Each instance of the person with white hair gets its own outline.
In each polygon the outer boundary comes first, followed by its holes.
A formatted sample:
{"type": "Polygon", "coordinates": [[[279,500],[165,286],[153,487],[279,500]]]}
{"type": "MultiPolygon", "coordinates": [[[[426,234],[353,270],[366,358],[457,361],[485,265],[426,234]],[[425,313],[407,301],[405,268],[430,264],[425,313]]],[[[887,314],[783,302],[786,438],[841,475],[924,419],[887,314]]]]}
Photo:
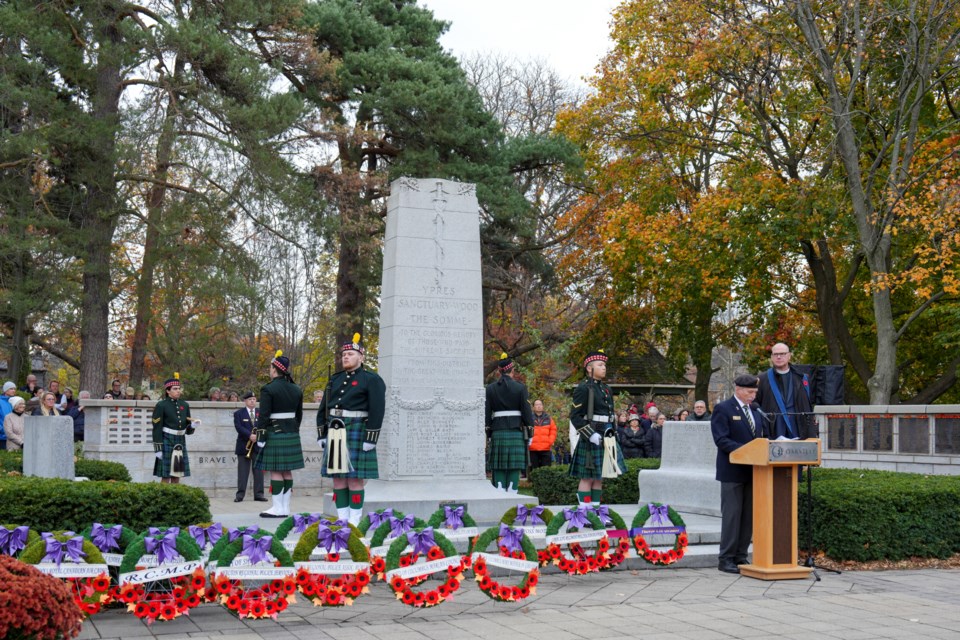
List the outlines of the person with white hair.
{"type": "Polygon", "coordinates": [[[2,427],[7,439],[6,441],[8,450],[21,450],[23,445],[24,429],[24,413],[26,408],[26,404],[22,397],[16,396],[12,396],[9,401],[12,411],[4,417],[2,427]]]}

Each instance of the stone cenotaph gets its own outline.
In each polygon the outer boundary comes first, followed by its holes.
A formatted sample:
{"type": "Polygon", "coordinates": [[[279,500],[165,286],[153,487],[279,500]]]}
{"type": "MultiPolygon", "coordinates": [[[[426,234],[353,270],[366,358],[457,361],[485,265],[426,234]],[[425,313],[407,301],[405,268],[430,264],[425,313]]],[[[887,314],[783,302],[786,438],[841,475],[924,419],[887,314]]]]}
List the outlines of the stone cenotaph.
{"type": "MultiPolygon", "coordinates": [[[[443,180],[402,178],[392,183],[388,206],[384,246],[379,345],[379,372],[387,386],[386,414],[377,449],[380,479],[367,482],[365,511],[391,507],[425,518],[445,504],[464,504],[477,523],[498,521],[503,512],[519,503],[537,500],[494,489],[486,478],[485,459],[481,264],[478,204],[474,185],[443,180]]],[[[331,495],[326,494],[325,509],[332,513],[331,495]]]]}

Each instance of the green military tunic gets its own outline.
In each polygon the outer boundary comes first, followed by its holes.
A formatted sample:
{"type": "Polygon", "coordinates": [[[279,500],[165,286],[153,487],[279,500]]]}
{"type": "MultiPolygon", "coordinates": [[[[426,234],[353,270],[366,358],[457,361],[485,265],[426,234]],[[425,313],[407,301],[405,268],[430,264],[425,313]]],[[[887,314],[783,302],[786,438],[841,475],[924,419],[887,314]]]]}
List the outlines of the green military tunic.
{"type": "MultiPolygon", "coordinates": [[[[602,382],[588,377],[576,387],[573,396],[573,405],[569,418],[579,437],[569,470],[569,476],[590,479],[602,479],[602,471],[604,452],[603,444],[595,445],[588,440],[596,432],[602,437],[610,431],[615,431],[615,416],[613,396],[609,386],[602,382]],[[591,391],[593,396],[592,414],[589,413],[591,391]]],[[[622,471],[626,469],[619,446],[617,446],[617,461],[622,471]]]]}
{"type": "Polygon", "coordinates": [[[376,450],[363,451],[363,443],[377,444],[384,419],[386,388],[383,379],[376,373],[361,365],[356,370],[337,372],[329,381],[317,413],[318,438],[326,440],[332,419],[342,421],[347,431],[347,447],[353,469],[347,473],[327,474],[327,458],[329,447],[325,448],[321,473],[327,477],[374,479],[379,478],[376,450]]]}
{"type": "Polygon", "coordinates": [[[186,446],[186,435],[193,434],[195,430],[190,421],[190,407],[184,400],[174,400],[167,395],[156,404],[153,414],[152,423],[152,440],[155,452],[161,452],[163,457],[155,460],[153,475],[160,478],[171,477],[171,459],[175,448],[180,447],[183,453],[184,477],[190,476],[189,461],[186,446]]]}
{"type": "Polygon", "coordinates": [[[258,437],[258,444],[263,443],[262,447],[258,446],[259,451],[255,463],[255,470],[278,471],[289,471],[305,467],[299,431],[302,420],[303,406],[303,394],[301,388],[283,377],[277,377],[261,388],[260,399],[260,416],[257,423],[258,437]]]}
{"type": "Polygon", "coordinates": [[[521,471],[527,468],[527,441],[532,437],[533,421],[533,414],[528,398],[528,390],[524,384],[506,375],[502,375],[500,379],[486,387],[485,411],[485,427],[492,444],[488,453],[488,468],[493,471],[521,471]]]}

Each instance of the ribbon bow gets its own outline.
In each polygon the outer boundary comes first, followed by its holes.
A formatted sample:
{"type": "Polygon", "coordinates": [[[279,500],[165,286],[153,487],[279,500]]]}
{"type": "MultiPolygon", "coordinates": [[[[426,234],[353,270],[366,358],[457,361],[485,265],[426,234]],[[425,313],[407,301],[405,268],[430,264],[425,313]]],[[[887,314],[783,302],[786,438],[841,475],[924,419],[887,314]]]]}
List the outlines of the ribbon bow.
{"type": "Polygon", "coordinates": [[[413,553],[427,553],[435,544],[433,527],[427,527],[420,531],[408,531],[406,534],[408,543],[413,547],[413,553]]]}
{"type": "Polygon", "coordinates": [[[391,507],[378,512],[373,512],[368,514],[371,529],[375,531],[381,524],[388,521],[394,517],[394,511],[391,507]]]}
{"type": "MultiPolygon", "coordinates": [[[[83,544],[83,536],[74,536],[63,542],[59,541],[51,533],[45,532],[41,534],[45,544],[45,555],[40,562],[55,562],[59,568],[64,558],[79,564],[86,555],[82,550],[83,544]]],[[[67,535],[72,535],[73,532],[68,532],[67,535]]]]}
{"type": "Polygon", "coordinates": [[[587,516],[587,511],[582,508],[571,509],[565,508],[563,512],[565,518],[568,523],[568,527],[574,527],[580,529],[586,527],[592,528],[587,516]]]}
{"type": "Polygon", "coordinates": [[[312,513],[305,516],[301,514],[295,514],[292,516],[294,525],[293,531],[296,533],[303,533],[307,527],[321,520],[323,514],[317,513],[312,513]]]}
{"type": "Polygon", "coordinates": [[[222,524],[218,523],[214,523],[209,526],[205,527],[198,525],[192,525],[188,527],[189,534],[195,539],[199,547],[203,550],[208,542],[211,546],[215,545],[222,536],[224,528],[222,524]]]}
{"type": "Polygon", "coordinates": [[[91,530],[91,540],[96,547],[102,552],[108,552],[112,549],[120,549],[118,542],[122,532],[122,525],[116,525],[107,529],[100,523],[93,523],[91,530]]]}
{"type": "Polygon", "coordinates": [[[332,530],[331,523],[326,523],[318,527],[318,543],[329,553],[338,553],[348,548],[348,541],[351,533],[348,526],[340,525],[340,528],[335,531],[332,530]]]}
{"type": "Polygon", "coordinates": [[[390,516],[388,520],[391,528],[391,536],[395,538],[410,531],[414,524],[415,519],[413,515],[407,515],[400,519],[390,516]]]}
{"type": "Polygon", "coordinates": [[[668,505],[657,506],[649,502],[648,507],[653,526],[666,526],[670,523],[669,518],[669,509],[668,505]]]}
{"type": "Polygon", "coordinates": [[[609,513],[609,507],[605,505],[597,505],[592,507],[592,509],[596,514],[604,526],[612,525],[612,519],[609,513]]]}
{"type": "Polygon", "coordinates": [[[522,549],[522,540],[524,533],[523,529],[515,529],[505,524],[501,524],[499,529],[500,545],[511,552],[522,549]]]}
{"type": "Polygon", "coordinates": [[[464,507],[460,506],[453,508],[444,505],[444,515],[445,517],[444,526],[451,529],[455,530],[464,526],[462,518],[464,514],[464,507]]]}
{"type": "Polygon", "coordinates": [[[273,536],[264,536],[260,538],[255,538],[251,535],[243,534],[241,554],[247,556],[252,564],[256,564],[265,561],[267,558],[266,554],[270,550],[273,540],[273,536]]]}
{"type": "Polygon", "coordinates": [[[527,520],[530,519],[530,525],[545,524],[541,516],[544,510],[544,507],[539,505],[529,508],[525,505],[521,504],[517,506],[517,514],[514,522],[525,525],[527,524],[527,520]]]}
{"type": "Polygon", "coordinates": [[[12,556],[21,550],[25,548],[29,530],[29,526],[23,525],[12,529],[8,529],[4,527],[0,526],[0,554],[4,554],[12,556]]]}
{"type": "Polygon", "coordinates": [[[242,535],[254,535],[259,532],[259,526],[250,526],[243,530],[232,528],[228,531],[228,542],[232,542],[242,535]]]}
{"type": "Polygon", "coordinates": [[[180,533],[179,527],[170,527],[161,536],[159,529],[150,526],[149,531],[149,536],[144,538],[144,542],[147,553],[156,554],[158,564],[163,564],[169,559],[176,557],[177,553],[176,546],[177,537],[180,533]]]}

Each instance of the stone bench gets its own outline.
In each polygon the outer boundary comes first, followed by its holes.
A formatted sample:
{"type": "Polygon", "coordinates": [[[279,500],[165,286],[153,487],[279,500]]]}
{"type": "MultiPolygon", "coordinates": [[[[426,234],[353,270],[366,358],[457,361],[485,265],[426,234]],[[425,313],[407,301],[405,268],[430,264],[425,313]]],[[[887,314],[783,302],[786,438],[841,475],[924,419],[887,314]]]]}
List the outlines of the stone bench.
{"type": "Polygon", "coordinates": [[[713,440],[709,421],[695,422],[667,421],[663,428],[661,467],[656,470],[640,470],[638,479],[640,504],[655,502],[667,504],[679,511],[708,515],[720,516],[720,484],[715,478],[717,448],[713,440]]]}

